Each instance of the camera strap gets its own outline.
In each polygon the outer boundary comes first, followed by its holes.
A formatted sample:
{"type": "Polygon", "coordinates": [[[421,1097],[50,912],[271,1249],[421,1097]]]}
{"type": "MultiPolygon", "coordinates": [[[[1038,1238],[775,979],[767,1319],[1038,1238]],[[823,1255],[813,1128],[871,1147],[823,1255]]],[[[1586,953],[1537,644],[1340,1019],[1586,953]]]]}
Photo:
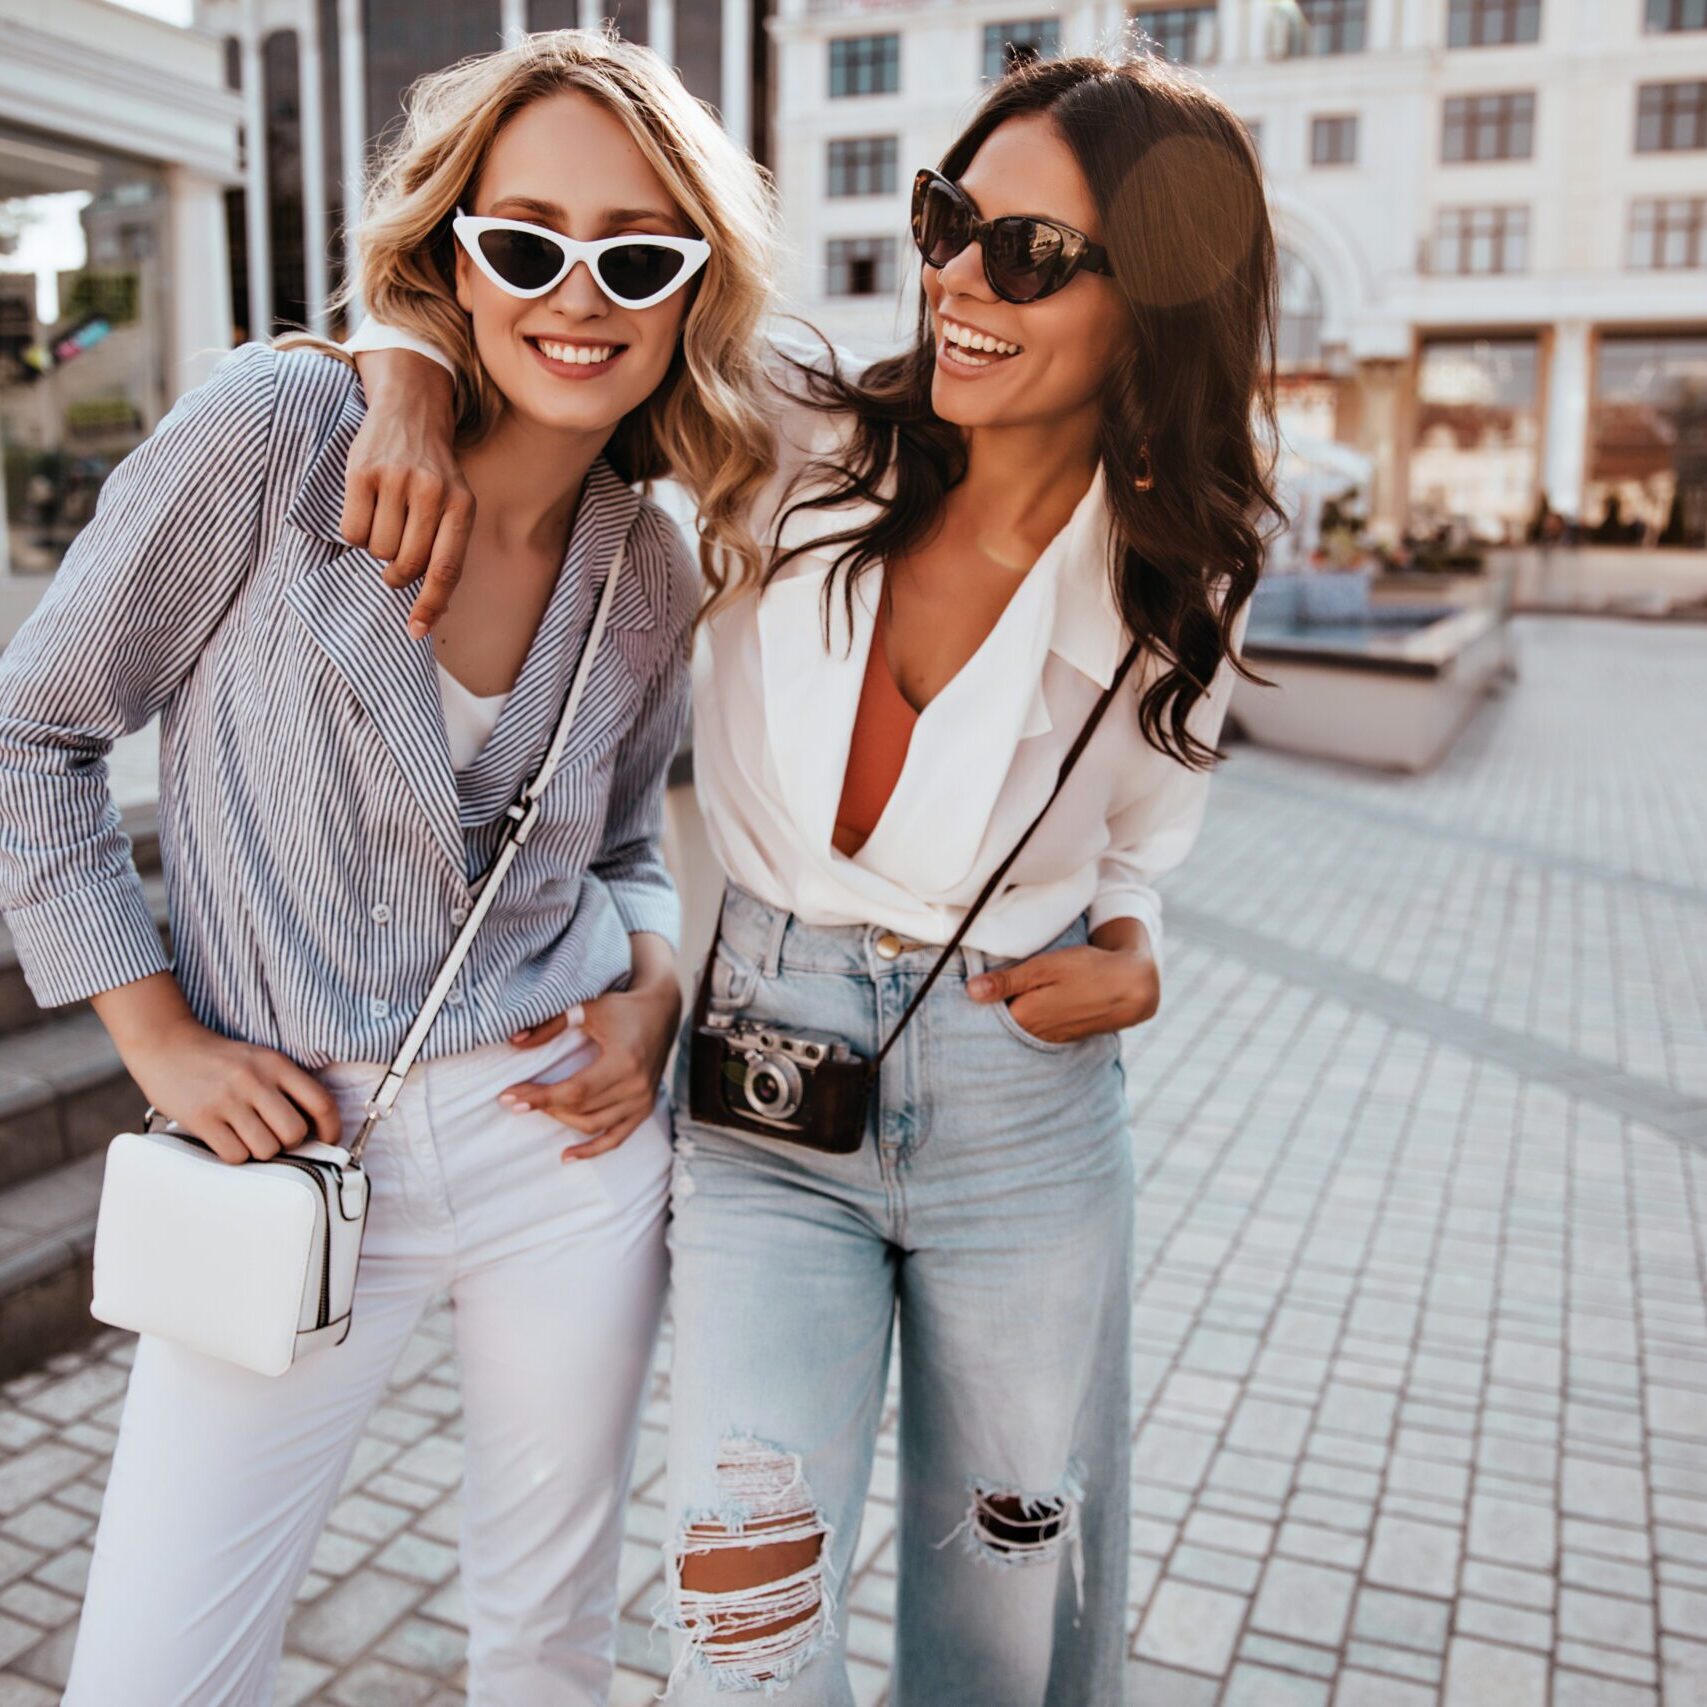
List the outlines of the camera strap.
{"type": "MultiPolygon", "coordinates": [[[[1057,799],[1141,653],[1143,641],[1134,641],[1063,759],[1049,797],[1002,862],[989,877],[868,1068],[873,1078],[981,913],[992,898],[1057,799]]],[[[709,1011],[709,991],[712,965],[721,935],[724,907],[720,902],[717,922],[696,993],[694,1012],[696,1026],[703,1024],[709,1011]]]]}

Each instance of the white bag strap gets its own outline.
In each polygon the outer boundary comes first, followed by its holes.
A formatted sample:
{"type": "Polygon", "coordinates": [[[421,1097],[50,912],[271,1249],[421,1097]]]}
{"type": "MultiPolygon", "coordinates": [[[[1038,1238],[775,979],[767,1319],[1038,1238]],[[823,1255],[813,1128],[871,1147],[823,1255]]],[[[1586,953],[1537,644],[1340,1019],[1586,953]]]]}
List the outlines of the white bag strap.
{"type": "Polygon", "coordinates": [[[415,1020],[381,1082],[366,1105],[364,1124],[349,1147],[351,1161],[358,1161],[374,1126],[391,1113],[407,1076],[443,1006],[506,875],[537,821],[540,801],[559,764],[607,623],[624,560],[625,545],[618,545],[575,674],[549,746],[537,770],[508,809],[504,838],[492,863],[470,889],[476,901],[448,953],[415,1020]]]}

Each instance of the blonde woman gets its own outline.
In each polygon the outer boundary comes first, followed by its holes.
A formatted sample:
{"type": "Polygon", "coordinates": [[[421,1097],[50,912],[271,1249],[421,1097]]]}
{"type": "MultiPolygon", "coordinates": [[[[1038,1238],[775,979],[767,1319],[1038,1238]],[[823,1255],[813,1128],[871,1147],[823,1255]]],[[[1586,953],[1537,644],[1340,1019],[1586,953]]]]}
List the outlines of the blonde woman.
{"type": "Polygon", "coordinates": [[[462,922],[511,804],[541,758],[618,553],[624,564],[581,711],[535,827],[396,1108],[366,1151],[374,1195],[349,1338],[270,1380],[146,1337],[137,1350],[66,1698],[77,1707],[268,1703],[287,1618],[363,1427],[429,1299],[449,1288],[466,1426],[462,1564],[470,1624],[469,1699],[505,1707],[594,1707],[610,1687],[622,1505],[665,1276],[663,1227],[670,1144],[657,1085],[680,1009],[672,953],[678,909],[658,851],[662,782],[687,714],[686,649],[699,578],[675,528],[630,482],[670,468],[701,494],[707,550],[750,550],[729,519],[765,470],[753,379],[741,359],[765,308],[771,227],[759,176],[654,55],[592,35],[563,31],[460,66],[422,85],[368,210],[362,295],[439,342],[456,366],[462,467],[479,504],[455,606],[431,639],[404,633],[407,604],[338,533],[347,454],[366,407],[352,368],[313,348],[240,350],[117,471],[46,600],[0,664],[0,897],[37,997],[47,1005],[91,999],[148,1099],[234,1164],[349,1129],[462,922]],[[176,965],[167,965],[104,782],[107,747],[158,713],[162,727],[160,816],[176,965]]]}

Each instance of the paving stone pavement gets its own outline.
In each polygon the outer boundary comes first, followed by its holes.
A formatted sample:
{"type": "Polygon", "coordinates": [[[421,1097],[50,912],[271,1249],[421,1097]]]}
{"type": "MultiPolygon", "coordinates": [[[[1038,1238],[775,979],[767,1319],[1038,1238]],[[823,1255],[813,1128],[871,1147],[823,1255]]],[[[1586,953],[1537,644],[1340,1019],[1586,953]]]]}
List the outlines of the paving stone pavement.
{"type": "MultiPolygon", "coordinates": [[[[1379,778],[1239,748],[1219,779],[1201,846],[1171,888],[1167,1007],[1128,1056],[1141,1187],[1130,1698],[1139,1707],[1696,1707],[1707,1704],[1707,917],[1707,629],[1541,619],[1520,625],[1521,683],[1482,713],[1443,767],[1428,778],[1379,778]]],[[[294,1617],[277,1701],[361,1707],[459,1702],[464,1624],[455,1578],[458,1412],[446,1309],[436,1309],[407,1351],[359,1452],[294,1617]]],[[[115,1335],[0,1392],[0,1707],[52,1702],[64,1673],[129,1350],[115,1335]]],[[[665,1660],[648,1624],[658,1589],[668,1341],[648,1404],[622,1565],[619,1707],[652,1700],[665,1660]]],[[[886,1426],[846,1607],[857,1701],[883,1703],[895,1597],[893,1427],[886,1426]]]]}

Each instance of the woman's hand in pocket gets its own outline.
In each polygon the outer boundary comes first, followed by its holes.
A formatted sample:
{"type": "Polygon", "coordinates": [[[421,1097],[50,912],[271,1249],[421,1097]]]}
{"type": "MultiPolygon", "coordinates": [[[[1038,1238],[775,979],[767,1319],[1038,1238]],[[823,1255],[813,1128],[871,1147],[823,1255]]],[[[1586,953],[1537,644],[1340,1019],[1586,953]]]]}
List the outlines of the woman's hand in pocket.
{"type": "Polygon", "coordinates": [[[1091,944],[1050,951],[977,976],[968,981],[968,994],[983,1005],[1005,1000],[1016,1025],[1045,1043],[1068,1043],[1104,1033],[1116,1033],[1149,1020],[1158,1011],[1160,991],[1159,972],[1142,926],[1131,920],[1117,920],[1101,928],[1091,944]]]}
{"type": "Polygon", "coordinates": [[[611,991],[558,1019],[516,1034],[511,1041],[521,1047],[535,1047],[575,1025],[598,1047],[598,1056],[585,1067],[555,1083],[518,1082],[499,1095],[500,1104],[515,1111],[541,1111],[587,1138],[561,1152],[564,1162],[586,1159],[606,1153],[627,1140],[652,1113],[680,1016],[681,995],[667,947],[662,970],[656,957],[645,969],[637,955],[635,984],[627,991],[611,991]]]}

